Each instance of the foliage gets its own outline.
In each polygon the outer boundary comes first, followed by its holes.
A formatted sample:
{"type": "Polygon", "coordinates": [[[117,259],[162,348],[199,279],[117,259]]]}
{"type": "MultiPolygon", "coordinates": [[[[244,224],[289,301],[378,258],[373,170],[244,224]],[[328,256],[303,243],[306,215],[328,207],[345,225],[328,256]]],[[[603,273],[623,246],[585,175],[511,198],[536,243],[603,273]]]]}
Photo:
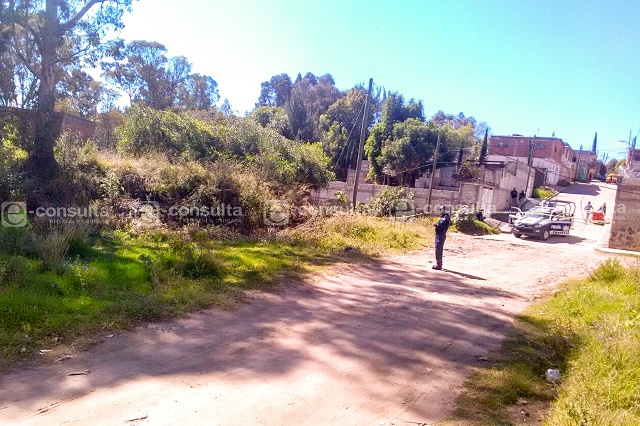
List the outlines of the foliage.
{"type": "Polygon", "coordinates": [[[394,123],[391,139],[383,147],[378,162],[383,169],[383,173],[394,176],[400,174],[399,184],[411,185],[419,173],[420,167],[433,160],[433,156],[435,152],[438,130],[432,126],[415,118],[410,118],[402,122],[394,123]]]}
{"type": "Polygon", "coordinates": [[[290,135],[293,139],[301,141],[316,141],[321,139],[319,128],[320,117],[325,111],[344,94],[335,87],[335,81],[329,73],[319,77],[309,72],[303,78],[300,74],[293,84],[290,77],[286,74],[282,74],[272,77],[270,81],[266,81],[262,83],[261,93],[256,107],[282,107],[287,115],[290,131],[290,135]]]}
{"type": "Polygon", "coordinates": [[[489,225],[483,221],[478,220],[472,216],[467,219],[456,222],[455,228],[460,232],[470,235],[483,235],[500,234],[501,231],[489,225]]]}
{"type": "Polygon", "coordinates": [[[73,134],[64,132],[58,140],[54,148],[54,154],[59,167],[59,174],[51,183],[51,187],[57,191],[55,198],[58,202],[67,203],[79,203],[88,204],[101,196],[100,183],[106,171],[99,165],[97,147],[93,141],[85,142],[73,134]]]}
{"type": "Polygon", "coordinates": [[[538,188],[534,188],[532,194],[532,198],[536,198],[545,199],[552,197],[554,195],[554,191],[552,189],[544,187],[536,187],[538,188]]]}
{"type": "Polygon", "coordinates": [[[113,51],[116,61],[102,63],[104,74],[108,81],[128,94],[131,102],[138,102],[143,101],[152,108],[160,110],[176,107],[184,109],[203,110],[211,108],[219,99],[217,82],[208,76],[195,73],[191,74],[192,65],[184,56],[166,57],[167,50],[165,46],[157,42],[140,40],[131,42],[122,49],[117,48],[113,51]]]}
{"type": "Polygon", "coordinates": [[[405,200],[413,200],[413,193],[408,192],[406,188],[402,187],[384,187],[376,193],[369,201],[366,207],[368,214],[381,217],[389,216],[395,213],[395,208],[399,202],[403,202],[405,200]]]}
{"type": "MultiPolygon", "coordinates": [[[[366,98],[367,94],[363,88],[356,87],[346,92],[345,96],[339,99],[327,109],[325,113],[321,115],[319,124],[320,130],[323,134],[323,144],[326,154],[331,157],[331,161],[339,178],[346,178],[347,170],[356,167],[366,98]]],[[[374,123],[377,99],[373,98],[373,106],[366,120],[368,129],[374,123]]]]}
{"type": "Polygon", "coordinates": [[[476,235],[498,234],[501,232],[482,221],[477,219],[477,212],[469,206],[461,206],[456,210],[454,211],[451,217],[451,221],[457,230],[465,234],[476,235]]]}
{"type": "Polygon", "coordinates": [[[461,181],[478,181],[481,177],[482,173],[482,169],[476,164],[470,161],[465,161],[460,167],[458,174],[458,179],[461,181]]]}
{"type": "Polygon", "coordinates": [[[189,113],[166,111],[159,111],[140,105],[134,105],[125,117],[124,124],[118,131],[119,139],[119,147],[122,152],[136,156],[146,155],[151,152],[164,152],[171,158],[181,158],[185,160],[205,160],[209,162],[227,159],[245,164],[266,181],[285,186],[300,184],[307,184],[316,187],[326,186],[332,176],[328,169],[328,161],[319,144],[299,144],[285,138],[270,129],[264,128],[253,120],[225,116],[212,119],[195,116],[189,113]]]}
{"type": "Polygon", "coordinates": [[[94,138],[99,149],[111,150],[116,149],[117,141],[116,129],[122,125],[124,120],[125,115],[120,111],[116,109],[113,109],[109,111],[100,113],[95,117],[96,129],[94,134],[94,138]]]}
{"type": "Polygon", "coordinates": [[[485,130],[485,133],[481,147],[481,150],[479,156],[479,161],[482,162],[486,161],[486,159],[488,148],[488,130],[489,129],[485,130]]]}
{"type": "Polygon", "coordinates": [[[97,113],[99,103],[101,99],[103,88],[99,81],[94,80],[89,74],[79,69],[73,69],[63,81],[58,85],[62,88],[59,95],[60,98],[56,106],[56,110],[62,112],[86,118],[94,117],[97,113]]]}
{"type": "Polygon", "coordinates": [[[248,118],[255,121],[263,127],[273,129],[281,135],[285,137],[290,137],[291,133],[288,117],[284,108],[272,106],[258,106],[249,114],[248,118]]]}
{"type": "Polygon", "coordinates": [[[606,162],[606,167],[607,173],[615,173],[617,170],[618,160],[614,158],[611,159],[606,162]]]}
{"type": "Polygon", "coordinates": [[[171,157],[192,159],[207,158],[217,158],[219,142],[215,136],[211,126],[186,114],[170,111],[161,111],[142,105],[134,105],[125,116],[122,126],[117,129],[118,143],[118,149],[129,154],[140,156],[152,152],[165,153],[171,157]]]}
{"type": "Polygon", "coordinates": [[[261,93],[256,107],[283,107],[290,97],[293,85],[292,86],[292,81],[288,74],[285,73],[271,77],[270,81],[266,81],[261,84],[261,93]]]}
{"type": "Polygon", "coordinates": [[[57,168],[53,151],[56,136],[53,131],[55,118],[53,114],[56,104],[58,83],[65,80],[65,73],[89,65],[95,65],[98,58],[104,54],[107,44],[104,40],[108,32],[122,28],[122,16],[125,10],[130,10],[131,0],[94,0],[83,2],[62,0],[58,1],[18,1],[2,1],[2,56],[8,55],[11,59],[13,75],[18,76],[14,81],[22,78],[19,74],[28,70],[28,75],[25,80],[30,81],[28,93],[20,93],[21,98],[33,97],[34,82],[37,81],[37,102],[30,101],[31,105],[36,104],[38,111],[35,117],[35,135],[33,147],[27,166],[28,171],[44,185],[56,174],[57,168]]]}
{"type": "Polygon", "coordinates": [[[11,199],[18,193],[21,186],[20,179],[20,172],[23,164],[27,157],[27,151],[21,147],[22,137],[18,124],[15,120],[6,120],[4,124],[0,123],[0,152],[0,199],[5,200],[11,199]]]}

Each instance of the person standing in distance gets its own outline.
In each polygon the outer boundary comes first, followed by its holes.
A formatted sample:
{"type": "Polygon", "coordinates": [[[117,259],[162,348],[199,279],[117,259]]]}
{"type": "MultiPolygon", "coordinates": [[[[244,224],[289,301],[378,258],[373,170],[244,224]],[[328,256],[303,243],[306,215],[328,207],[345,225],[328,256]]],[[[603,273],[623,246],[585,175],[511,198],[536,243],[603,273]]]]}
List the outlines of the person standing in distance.
{"type": "Polygon", "coordinates": [[[450,217],[446,210],[446,206],[442,206],[438,209],[441,211],[441,216],[438,222],[434,223],[435,231],[435,249],[436,265],[432,266],[432,269],[441,270],[442,266],[443,250],[447,231],[450,225],[450,217]]]}
{"type": "Polygon", "coordinates": [[[511,206],[514,207],[518,207],[518,193],[515,187],[511,190],[510,194],[511,198],[511,206]]]}
{"type": "Polygon", "coordinates": [[[593,210],[593,207],[590,201],[589,200],[584,208],[585,214],[585,219],[587,223],[589,223],[591,218],[591,214],[593,210]]]}

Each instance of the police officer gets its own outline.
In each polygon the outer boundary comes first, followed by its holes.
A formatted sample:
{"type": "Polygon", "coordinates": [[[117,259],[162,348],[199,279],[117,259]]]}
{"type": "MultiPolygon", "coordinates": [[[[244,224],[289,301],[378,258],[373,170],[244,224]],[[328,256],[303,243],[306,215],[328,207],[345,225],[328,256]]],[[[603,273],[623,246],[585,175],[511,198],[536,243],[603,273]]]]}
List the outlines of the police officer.
{"type": "Polygon", "coordinates": [[[440,270],[442,269],[442,261],[444,244],[446,239],[446,234],[448,229],[450,225],[450,217],[446,210],[446,206],[442,206],[438,209],[441,211],[441,216],[438,222],[434,223],[435,231],[435,247],[436,265],[432,266],[433,269],[440,270]]]}

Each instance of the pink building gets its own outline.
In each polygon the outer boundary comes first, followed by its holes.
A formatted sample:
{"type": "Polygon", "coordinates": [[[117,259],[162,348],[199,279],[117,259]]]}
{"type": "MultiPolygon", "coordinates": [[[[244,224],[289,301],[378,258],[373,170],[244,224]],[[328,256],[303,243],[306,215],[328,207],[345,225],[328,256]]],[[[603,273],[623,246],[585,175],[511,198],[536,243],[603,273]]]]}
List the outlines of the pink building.
{"type": "Polygon", "coordinates": [[[571,147],[560,138],[550,137],[527,137],[519,135],[511,136],[491,136],[488,146],[488,153],[487,160],[492,161],[516,161],[527,164],[531,151],[532,166],[543,171],[546,177],[546,183],[555,185],[559,182],[571,182],[575,177],[575,153],[571,147]]]}

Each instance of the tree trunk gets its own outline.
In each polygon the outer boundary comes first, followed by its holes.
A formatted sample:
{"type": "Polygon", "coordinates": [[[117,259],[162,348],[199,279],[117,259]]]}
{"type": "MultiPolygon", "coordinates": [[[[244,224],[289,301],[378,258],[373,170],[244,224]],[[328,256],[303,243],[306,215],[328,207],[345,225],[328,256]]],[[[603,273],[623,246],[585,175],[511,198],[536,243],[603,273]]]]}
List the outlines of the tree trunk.
{"type": "Polygon", "coordinates": [[[30,174],[39,183],[44,184],[57,176],[58,166],[54,156],[54,148],[58,125],[55,115],[55,96],[56,76],[55,72],[56,50],[59,37],[58,30],[58,0],[47,0],[43,33],[40,41],[41,65],[40,85],[38,92],[38,104],[36,116],[34,145],[27,164],[27,168],[30,174]]]}

